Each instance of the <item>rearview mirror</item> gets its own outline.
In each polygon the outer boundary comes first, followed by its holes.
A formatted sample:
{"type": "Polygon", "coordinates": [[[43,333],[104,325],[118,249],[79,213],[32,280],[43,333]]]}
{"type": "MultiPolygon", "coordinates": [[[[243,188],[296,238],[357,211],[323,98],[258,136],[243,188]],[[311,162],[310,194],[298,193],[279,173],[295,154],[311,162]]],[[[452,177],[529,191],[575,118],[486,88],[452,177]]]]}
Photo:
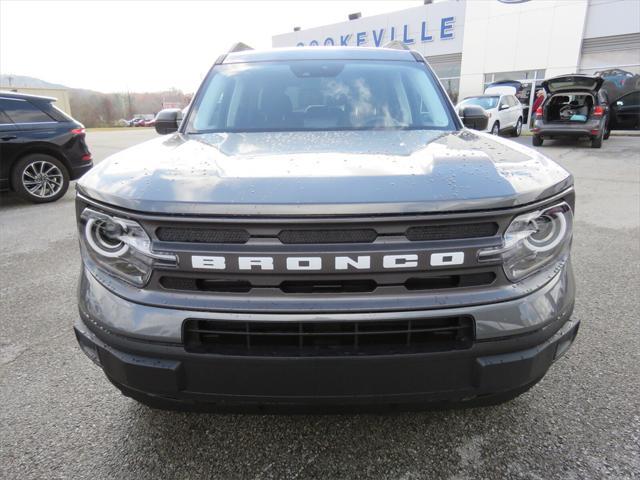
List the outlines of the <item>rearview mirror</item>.
{"type": "Polygon", "coordinates": [[[501,104],[503,105],[500,105],[499,110],[504,110],[509,108],[509,105],[505,104],[501,104]]]}
{"type": "Polygon", "coordinates": [[[155,126],[156,132],[162,135],[172,133],[177,131],[182,120],[182,113],[181,109],[171,108],[160,111],[157,115],[155,121],[155,126]]]}
{"type": "Polygon", "coordinates": [[[478,130],[483,130],[487,128],[488,122],[488,115],[482,107],[471,105],[463,108],[461,116],[461,119],[464,125],[468,128],[478,130]]]}

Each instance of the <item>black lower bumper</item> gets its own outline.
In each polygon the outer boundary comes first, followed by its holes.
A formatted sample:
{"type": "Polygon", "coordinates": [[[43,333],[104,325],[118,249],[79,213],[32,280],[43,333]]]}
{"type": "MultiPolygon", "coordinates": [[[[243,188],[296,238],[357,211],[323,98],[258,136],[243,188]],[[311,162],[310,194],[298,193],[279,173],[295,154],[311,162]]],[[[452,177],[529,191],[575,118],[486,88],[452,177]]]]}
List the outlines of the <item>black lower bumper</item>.
{"type": "Polygon", "coordinates": [[[473,402],[487,398],[513,397],[541,379],[554,361],[568,349],[577,334],[579,321],[569,319],[569,314],[535,332],[502,340],[476,342],[471,349],[457,351],[419,354],[328,357],[265,357],[194,354],[186,352],[182,346],[143,342],[114,335],[98,329],[89,321],[77,321],[74,331],[83,351],[103,369],[109,379],[126,394],[150,405],[168,408],[180,406],[188,408],[203,404],[216,408],[270,405],[289,406],[329,406],[407,404],[426,404],[446,402],[473,402]]]}
{"type": "Polygon", "coordinates": [[[78,179],[87,172],[93,167],[93,161],[89,160],[80,164],[72,165],[70,173],[70,180],[74,180],[78,179]]]}

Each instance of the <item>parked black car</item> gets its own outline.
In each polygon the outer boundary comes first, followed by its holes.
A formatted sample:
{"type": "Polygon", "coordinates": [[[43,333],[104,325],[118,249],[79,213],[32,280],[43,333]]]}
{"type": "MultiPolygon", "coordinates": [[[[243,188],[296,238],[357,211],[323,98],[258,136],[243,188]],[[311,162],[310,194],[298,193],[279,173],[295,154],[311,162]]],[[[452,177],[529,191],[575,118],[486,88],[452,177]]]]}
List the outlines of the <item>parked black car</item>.
{"type": "Polygon", "coordinates": [[[0,92],[0,191],[13,190],[29,201],[39,203],[55,201],[64,195],[68,188],[69,181],[79,178],[93,166],[92,157],[85,141],[85,130],[83,125],[67,115],[53,105],[55,98],[36,96],[11,92],[0,92]]]}
{"type": "Polygon", "coordinates": [[[632,130],[640,128],[640,90],[636,90],[617,99],[611,106],[611,117],[610,121],[611,129],[622,130],[632,130]]]}

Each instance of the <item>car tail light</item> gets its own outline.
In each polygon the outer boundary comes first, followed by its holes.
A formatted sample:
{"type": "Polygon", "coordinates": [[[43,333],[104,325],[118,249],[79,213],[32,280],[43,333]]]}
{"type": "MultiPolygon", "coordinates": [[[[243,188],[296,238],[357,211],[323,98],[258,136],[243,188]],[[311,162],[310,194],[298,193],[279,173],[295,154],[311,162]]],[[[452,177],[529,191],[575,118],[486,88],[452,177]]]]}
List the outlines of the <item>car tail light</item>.
{"type": "Polygon", "coordinates": [[[75,128],[70,131],[71,134],[76,135],[80,135],[85,134],[85,128],[75,128]]]}
{"type": "Polygon", "coordinates": [[[542,118],[543,116],[543,111],[542,107],[538,107],[535,113],[537,117],[542,118]]]}
{"type": "Polygon", "coordinates": [[[593,115],[595,117],[601,117],[604,113],[604,109],[600,106],[596,106],[595,108],[594,106],[593,115]]]}
{"type": "Polygon", "coordinates": [[[92,155],[90,153],[83,155],[81,158],[82,161],[88,161],[92,160],[92,155]]]}

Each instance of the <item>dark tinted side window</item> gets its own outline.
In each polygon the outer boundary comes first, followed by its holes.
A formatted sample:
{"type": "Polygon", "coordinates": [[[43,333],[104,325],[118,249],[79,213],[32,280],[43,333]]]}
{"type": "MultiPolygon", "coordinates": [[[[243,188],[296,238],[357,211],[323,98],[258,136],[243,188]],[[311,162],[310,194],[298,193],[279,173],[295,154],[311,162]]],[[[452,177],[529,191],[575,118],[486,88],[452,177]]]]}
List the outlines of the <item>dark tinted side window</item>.
{"type": "Polygon", "coordinates": [[[1,110],[0,111],[0,125],[5,124],[10,124],[12,123],[9,117],[1,110]]]}
{"type": "Polygon", "coordinates": [[[616,103],[617,106],[631,107],[632,106],[640,106],[640,91],[636,91],[626,95],[620,98],[616,103]]]}
{"type": "Polygon", "coordinates": [[[19,99],[14,99],[0,98],[0,110],[3,110],[14,123],[35,123],[50,122],[54,121],[52,118],[37,107],[28,101],[19,99]]]}

